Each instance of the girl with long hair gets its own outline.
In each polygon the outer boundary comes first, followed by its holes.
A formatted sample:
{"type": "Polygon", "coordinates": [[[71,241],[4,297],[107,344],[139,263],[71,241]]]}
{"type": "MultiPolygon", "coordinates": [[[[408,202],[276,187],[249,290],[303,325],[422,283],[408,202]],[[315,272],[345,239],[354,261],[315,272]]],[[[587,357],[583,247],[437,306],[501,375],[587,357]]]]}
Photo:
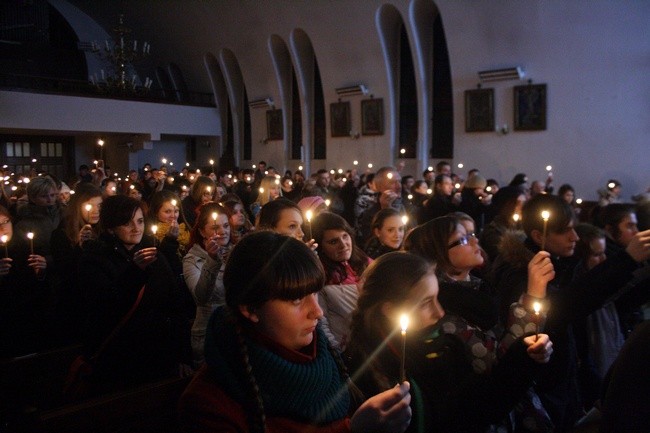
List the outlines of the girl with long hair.
{"type": "MultiPolygon", "coordinates": [[[[539,364],[547,363],[552,352],[552,345],[547,335],[535,333],[535,328],[529,329],[525,337],[515,338],[513,334],[500,348],[504,352],[499,364],[494,362],[494,346],[485,345],[479,333],[461,318],[448,314],[438,300],[438,282],[434,266],[424,258],[405,252],[391,252],[380,257],[369,266],[364,275],[364,284],[352,322],[352,331],[347,353],[356,382],[364,393],[376,393],[391,388],[404,372],[414,391],[412,405],[415,419],[408,431],[477,432],[486,431],[490,424],[500,422],[525,394],[533,383],[539,364]],[[407,332],[400,337],[400,322],[403,315],[409,317],[407,332]],[[403,358],[405,369],[400,368],[403,358]]],[[[513,311],[513,319],[519,314],[513,311]]]]}
{"type": "Polygon", "coordinates": [[[100,212],[103,199],[101,190],[90,183],[81,183],[76,188],[65,211],[64,219],[60,227],[53,231],[50,242],[53,259],[53,272],[58,295],[57,310],[58,317],[57,326],[62,343],[78,342],[84,318],[82,306],[83,292],[78,284],[77,271],[84,246],[87,242],[98,238],[100,232],[99,227],[100,212]]]}
{"type": "Polygon", "coordinates": [[[325,270],[326,282],[319,300],[323,313],[322,326],[332,345],[341,351],[345,349],[349,336],[351,315],[359,295],[358,285],[363,272],[371,260],[356,244],[354,232],[345,219],[335,213],[323,212],[315,218],[312,225],[314,238],[318,245],[317,252],[325,270]]]}
{"type": "Polygon", "coordinates": [[[191,334],[194,367],[198,368],[204,361],[204,342],[209,319],[214,310],[218,307],[225,304],[225,291],[223,283],[223,275],[227,258],[231,248],[230,237],[231,230],[228,216],[225,209],[216,203],[207,203],[200,208],[196,224],[191,233],[190,248],[183,260],[183,273],[187,287],[192,295],[196,306],[196,316],[192,325],[191,334]]]}

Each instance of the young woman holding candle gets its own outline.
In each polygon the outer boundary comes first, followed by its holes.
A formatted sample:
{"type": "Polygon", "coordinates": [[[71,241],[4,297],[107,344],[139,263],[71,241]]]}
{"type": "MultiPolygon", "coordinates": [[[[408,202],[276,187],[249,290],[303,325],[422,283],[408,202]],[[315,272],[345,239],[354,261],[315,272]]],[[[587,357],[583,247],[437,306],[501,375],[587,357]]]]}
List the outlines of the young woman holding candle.
{"type": "Polygon", "coordinates": [[[325,270],[326,278],[326,284],[319,299],[323,314],[321,325],[330,342],[337,349],[343,352],[349,339],[351,315],[356,305],[359,294],[358,285],[362,274],[371,260],[355,243],[354,232],[345,219],[335,213],[323,212],[312,221],[314,238],[318,245],[317,252],[325,270]]]}
{"type": "Polygon", "coordinates": [[[176,282],[183,299],[183,310],[189,326],[194,318],[196,311],[195,303],[187,288],[183,274],[183,268],[182,261],[189,248],[190,238],[190,229],[184,219],[184,215],[179,195],[169,190],[163,190],[153,193],[150,199],[148,214],[148,226],[154,237],[154,246],[164,255],[176,278],[176,282]],[[155,225],[156,231],[152,233],[155,225]]]}
{"type": "MultiPolygon", "coordinates": [[[[238,199],[228,199],[223,202],[223,206],[228,216],[231,230],[231,241],[233,245],[236,245],[245,234],[254,230],[254,227],[251,223],[244,209],[243,203],[238,199]]],[[[231,193],[235,198],[237,196],[231,193]]]]}
{"type": "Polygon", "coordinates": [[[277,199],[282,196],[282,190],[280,186],[280,178],[268,175],[262,178],[258,192],[257,199],[251,204],[250,209],[252,218],[256,221],[262,207],[269,202],[277,199]]]}
{"type": "MultiPolygon", "coordinates": [[[[284,198],[279,198],[264,205],[260,211],[257,229],[262,230],[270,230],[303,241],[305,237],[305,233],[302,228],[304,219],[300,208],[293,202],[284,198]]],[[[313,238],[309,239],[311,223],[309,221],[306,243],[312,250],[316,250],[318,245],[313,238]]]]}
{"type": "Polygon", "coordinates": [[[101,190],[90,183],[81,183],[76,188],[67,207],[62,225],[52,233],[50,243],[52,248],[53,264],[53,275],[57,289],[58,300],[57,305],[59,335],[62,343],[78,342],[81,337],[81,332],[84,316],[82,306],[83,290],[78,284],[77,272],[84,245],[89,241],[98,238],[100,231],[99,227],[100,211],[103,199],[101,190]]]}
{"type": "Polygon", "coordinates": [[[204,361],[204,345],[207,326],[211,315],[216,308],[225,304],[225,290],[223,284],[223,274],[231,247],[230,238],[231,229],[226,209],[215,203],[207,203],[200,208],[197,223],[191,233],[190,248],[183,260],[183,273],[187,287],[192,295],[196,306],[196,316],[191,329],[191,339],[193,355],[193,368],[199,368],[204,361]]]}
{"type": "Polygon", "coordinates": [[[181,201],[185,220],[188,224],[188,227],[193,227],[195,223],[199,207],[208,202],[213,201],[216,185],[213,180],[206,176],[197,176],[192,186],[189,195],[181,201]]]}
{"type": "MultiPolygon", "coordinates": [[[[477,432],[484,431],[491,425],[502,421],[532,386],[540,365],[547,362],[552,352],[552,345],[545,333],[536,337],[532,328],[526,331],[527,336],[517,337],[510,332],[497,348],[495,337],[475,328],[462,318],[446,312],[438,299],[438,283],[434,266],[424,258],[407,252],[391,252],[380,257],[370,265],[364,274],[363,289],[353,316],[351,337],[347,353],[358,384],[364,393],[376,393],[392,387],[399,379],[401,362],[404,355],[406,375],[414,390],[412,404],[414,415],[409,431],[477,432]],[[400,317],[407,313],[409,321],[406,337],[406,352],[401,350],[400,317]],[[406,273],[394,270],[409,269],[406,273]],[[497,364],[497,350],[501,356],[497,364]]],[[[519,306],[513,306],[511,331],[520,313],[519,306]]]]}
{"type": "Polygon", "coordinates": [[[318,323],[322,313],[318,303],[318,293],[324,285],[324,273],[318,258],[303,243],[291,238],[267,231],[260,231],[245,236],[231,253],[224,275],[226,305],[217,309],[210,320],[206,340],[206,361],[186,390],[180,400],[180,422],[184,432],[211,432],[226,431],[283,433],[318,432],[340,433],[347,432],[403,432],[411,420],[409,385],[405,383],[374,396],[357,408],[351,402],[352,398],[347,390],[349,378],[338,353],[331,348],[318,323]]]}
{"type": "MultiPolygon", "coordinates": [[[[84,288],[84,310],[87,319],[84,328],[84,353],[91,359],[131,309],[136,308],[125,325],[111,338],[94,363],[94,371],[89,381],[92,385],[94,393],[107,392],[179,374],[180,362],[189,363],[189,338],[185,335],[186,323],[181,310],[181,296],[172,271],[165,258],[153,247],[150,234],[145,238],[145,220],[140,201],[119,194],[103,200],[100,216],[101,233],[98,240],[89,242],[84,248],[78,271],[79,282],[84,288]]],[[[181,371],[187,371],[184,365],[181,371]]]]}
{"type": "Polygon", "coordinates": [[[373,218],[371,225],[372,236],[369,240],[364,250],[369,257],[374,259],[385,253],[398,250],[402,244],[404,236],[405,226],[402,218],[403,214],[392,208],[387,208],[379,211],[373,218]]]}
{"type": "Polygon", "coordinates": [[[53,330],[55,297],[51,287],[51,277],[47,271],[47,263],[44,256],[37,254],[31,254],[29,240],[14,231],[10,212],[0,205],[0,356],[5,358],[24,355],[44,349],[53,343],[53,330]]]}

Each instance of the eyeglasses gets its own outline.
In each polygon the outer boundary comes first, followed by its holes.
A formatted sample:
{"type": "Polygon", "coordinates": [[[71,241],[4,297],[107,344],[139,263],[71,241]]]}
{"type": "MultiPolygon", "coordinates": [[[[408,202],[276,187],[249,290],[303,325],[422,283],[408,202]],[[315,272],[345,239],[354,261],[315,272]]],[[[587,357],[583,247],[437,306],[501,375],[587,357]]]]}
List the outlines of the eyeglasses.
{"type": "Polygon", "coordinates": [[[476,239],[476,234],[474,233],[469,233],[448,245],[448,249],[451,249],[457,246],[464,246],[469,244],[471,239],[476,239]]]}

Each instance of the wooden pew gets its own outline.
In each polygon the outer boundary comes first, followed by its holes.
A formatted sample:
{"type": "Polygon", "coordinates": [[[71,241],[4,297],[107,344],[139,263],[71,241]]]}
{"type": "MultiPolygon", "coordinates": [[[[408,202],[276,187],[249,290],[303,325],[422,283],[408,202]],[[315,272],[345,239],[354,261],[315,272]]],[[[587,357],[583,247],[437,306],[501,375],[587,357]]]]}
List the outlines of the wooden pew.
{"type": "Polygon", "coordinates": [[[192,377],[186,378],[171,378],[120,392],[106,395],[40,413],[34,431],[38,433],[80,433],[84,432],[103,433],[179,433],[176,417],[178,400],[192,377]]]}
{"type": "Polygon", "coordinates": [[[72,345],[51,350],[10,359],[0,360],[0,410],[4,418],[25,413],[57,407],[63,403],[62,391],[64,382],[72,361],[82,352],[82,345],[72,345]]]}

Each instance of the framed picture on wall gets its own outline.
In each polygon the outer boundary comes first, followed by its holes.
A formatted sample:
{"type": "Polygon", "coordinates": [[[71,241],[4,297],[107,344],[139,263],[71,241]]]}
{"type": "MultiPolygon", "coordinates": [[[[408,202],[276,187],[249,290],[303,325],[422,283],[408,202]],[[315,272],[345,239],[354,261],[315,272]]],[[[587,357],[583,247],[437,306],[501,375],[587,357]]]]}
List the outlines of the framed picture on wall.
{"type": "Polygon", "coordinates": [[[465,132],[487,132],[494,131],[495,127],[494,122],[494,88],[480,89],[465,90],[465,132]]]}
{"type": "Polygon", "coordinates": [[[351,123],[350,102],[338,102],[330,104],[330,112],[331,134],[332,137],[336,137],[349,136],[351,129],[351,123]]]}
{"type": "Polygon", "coordinates": [[[274,109],[266,111],[267,131],[267,140],[283,140],[283,130],[282,109],[274,109]]]}
{"type": "Polygon", "coordinates": [[[376,99],[372,98],[370,99],[362,100],[361,103],[362,135],[383,135],[383,98],[376,99]]]}
{"type": "Polygon", "coordinates": [[[530,85],[514,86],[514,130],[525,131],[546,130],[546,124],[547,106],[546,102],[547,92],[547,88],[546,84],[540,84],[536,85],[528,84],[530,85]]]}

